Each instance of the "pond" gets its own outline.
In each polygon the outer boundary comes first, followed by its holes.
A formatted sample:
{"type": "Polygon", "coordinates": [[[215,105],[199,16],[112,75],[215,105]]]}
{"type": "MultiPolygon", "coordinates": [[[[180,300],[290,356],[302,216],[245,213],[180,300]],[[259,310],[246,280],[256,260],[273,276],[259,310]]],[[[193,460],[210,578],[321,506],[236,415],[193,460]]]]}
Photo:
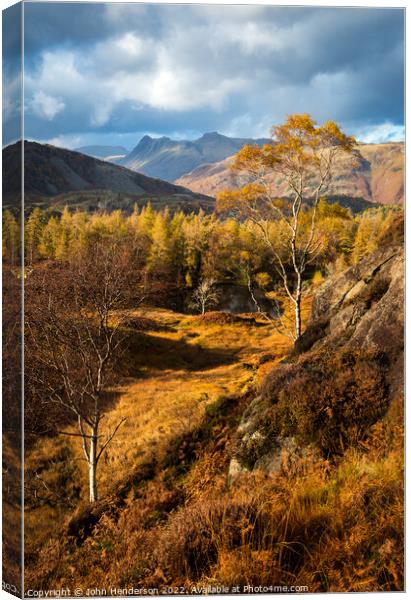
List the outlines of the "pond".
{"type": "MultiPolygon", "coordinates": [[[[257,308],[252,300],[251,295],[246,285],[228,284],[219,284],[217,287],[220,294],[220,299],[217,305],[212,309],[234,313],[252,313],[257,312],[257,308]]],[[[274,314],[274,308],[272,303],[267,299],[262,291],[254,288],[253,292],[262,310],[270,314],[274,314]]]]}

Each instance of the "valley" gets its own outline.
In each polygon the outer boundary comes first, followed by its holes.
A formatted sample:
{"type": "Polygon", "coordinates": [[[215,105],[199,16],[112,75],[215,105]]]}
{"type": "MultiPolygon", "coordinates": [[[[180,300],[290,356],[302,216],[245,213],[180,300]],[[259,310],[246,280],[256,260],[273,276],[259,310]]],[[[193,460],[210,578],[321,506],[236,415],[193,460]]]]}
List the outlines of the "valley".
{"type": "MultiPolygon", "coordinates": [[[[82,589],[152,589],[202,593],[215,586],[238,587],[246,594],[257,586],[306,586],[310,592],[396,590],[403,588],[403,272],[404,218],[402,204],[374,202],[374,191],[386,199],[402,179],[398,144],[388,160],[385,146],[370,160],[358,155],[355,141],[332,123],[318,128],[307,114],[290,116],[279,132],[283,141],[275,147],[245,146],[236,154],[236,168],[246,185],[209,196],[76,152],[27,142],[28,176],[23,246],[18,211],[18,146],[8,147],[3,157],[10,172],[3,222],[3,257],[7,279],[6,312],[16,320],[17,295],[22,276],[20,262],[24,251],[25,350],[25,582],[33,590],[82,589]],[[269,175],[267,192],[261,186],[261,170],[269,165],[282,169],[291,191],[297,176],[305,189],[293,197],[269,175]],[[312,183],[319,177],[336,185],[328,196],[312,183]],[[289,179],[289,149],[296,153],[296,170],[289,179]],[[371,185],[367,201],[345,185],[353,180],[359,194],[371,185]],[[357,175],[348,170],[355,158],[357,175]],[[300,142],[303,131],[309,143],[300,142]]],[[[13,477],[18,470],[18,455],[12,432],[21,421],[9,410],[10,431],[4,435],[6,508],[10,521],[18,515],[13,477]]],[[[10,536],[6,573],[17,578],[18,536],[10,536]]],[[[18,387],[16,367],[6,372],[9,407],[18,387]]],[[[11,328],[4,356],[11,366],[19,359],[11,328]]]]}
{"type": "Polygon", "coordinates": [[[208,596],[234,598],[272,594],[404,593],[406,588],[405,465],[405,77],[406,9],[399,6],[284,5],[280,3],[126,2],[22,0],[3,10],[3,149],[2,153],[3,397],[3,592],[30,599],[208,596]]]}
{"type": "MultiPolygon", "coordinates": [[[[113,313],[113,322],[122,322],[129,339],[121,364],[122,381],[111,391],[114,401],[104,420],[102,435],[110,432],[121,417],[126,419],[99,465],[99,499],[93,505],[87,502],[87,471],[79,439],[69,435],[32,440],[26,455],[26,579],[30,588],[81,587],[85,589],[139,588],[192,590],[237,585],[244,591],[252,586],[305,585],[313,592],[401,588],[402,584],[402,382],[398,377],[401,355],[401,222],[397,222],[374,253],[320,285],[313,284],[303,306],[304,335],[295,347],[258,315],[207,311],[203,317],[150,306],[113,313]],[[288,442],[290,422],[295,424],[296,445],[288,442]],[[355,423],[365,425],[362,435],[352,424],[350,411],[355,411],[355,423]],[[352,397],[352,377],[357,383],[352,397]]],[[[75,423],[67,431],[76,432],[75,423]]]]}
{"type": "MultiPolygon", "coordinates": [[[[126,319],[130,326],[132,353],[125,357],[133,374],[124,378],[119,387],[114,390],[117,399],[104,424],[104,431],[110,431],[119,418],[125,417],[126,421],[111,444],[100,467],[100,493],[103,499],[134,470],[152,458],[160,459],[172,441],[196,428],[210,408],[227,396],[239,397],[246,393],[255,380],[259,362],[263,356],[267,357],[259,372],[259,376],[284,356],[290,345],[288,341],[271,329],[263,319],[248,319],[240,315],[231,317],[225,313],[208,313],[203,317],[185,315],[168,310],[147,308],[141,311],[127,311],[126,319]]],[[[37,489],[32,507],[27,508],[27,532],[29,540],[42,523],[42,534],[28,552],[35,557],[38,548],[52,535],[58,534],[74,503],[87,502],[87,470],[83,461],[77,462],[74,470],[65,485],[64,497],[60,498],[59,485],[60,469],[65,469],[64,456],[82,456],[81,443],[74,437],[59,436],[44,440],[32,447],[26,459],[29,498],[37,489]],[[39,472],[38,464],[44,465],[39,472]]]]}

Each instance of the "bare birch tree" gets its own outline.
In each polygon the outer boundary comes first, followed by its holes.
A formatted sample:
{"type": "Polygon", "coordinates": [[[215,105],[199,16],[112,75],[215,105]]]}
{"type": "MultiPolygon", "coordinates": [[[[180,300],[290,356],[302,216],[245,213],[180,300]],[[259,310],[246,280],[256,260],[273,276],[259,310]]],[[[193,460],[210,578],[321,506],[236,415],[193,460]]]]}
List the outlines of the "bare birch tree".
{"type": "Polygon", "coordinates": [[[111,430],[103,436],[100,425],[109,407],[109,391],[118,376],[118,365],[125,336],[121,328],[121,319],[117,312],[134,293],[133,306],[138,305],[144,297],[137,292],[134,259],[128,250],[111,243],[104,246],[96,244],[91,253],[70,265],[57,266],[54,272],[41,273],[41,280],[37,282],[33,274],[27,286],[26,354],[30,353],[29,383],[37,388],[42,410],[51,410],[55,417],[54,431],[60,434],[80,437],[89,473],[89,501],[94,502],[98,499],[97,468],[101,457],[125,420],[121,417],[111,430]],[[78,432],[64,431],[58,425],[71,422],[73,418],[77,421],[78,432]]]}
{"type": "Polygon", "coordinates": [[[215,306],[218,302],[220,295],[216,287],[216,281],[211,278],[206,278],[201,281],[193,293],[191,302],[191,306],[197,309],[204,315],[207,307],[215,306]]]}
{"type": "Polygon", "coordinates": [[[342,154],[355,155],[355,139],[344,134],[334,122],[330,121],[319,127],[308,114],[289,116],[283,125],[274,126],[272,130],[272,143],[262,147],[246,145],[236,155],[232,168],[242,186],[240,189],[224,191],[218,195],[218,209],[225,211],[235,210],[255,224],[269,250],[273,260],[273,265],[287,297],[293,308],[294,318],[290,327],[283,319],[283,331],[296,341],[301,335],[301,303],[303,291],[303,277],[307,266],[313,262],[321,249],[321,242],[316,230],[318,202],[328,189],[333,178],[333,170],[337,158],[342,154]],[[274,240],[270,232],[270,225],[274,220],[281,224],[281,239],[274,240]],[[283,188],[283,199],[278,192],[279,179],[283,188]],[[304,218],[309,211],[309,219],[304,218]]]}

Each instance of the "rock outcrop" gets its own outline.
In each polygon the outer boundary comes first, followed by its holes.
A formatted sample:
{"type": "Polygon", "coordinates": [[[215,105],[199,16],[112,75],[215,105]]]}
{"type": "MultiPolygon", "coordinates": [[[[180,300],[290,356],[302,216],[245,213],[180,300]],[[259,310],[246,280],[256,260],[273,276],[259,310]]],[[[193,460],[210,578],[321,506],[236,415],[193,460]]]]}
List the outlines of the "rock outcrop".
{"type": "Polygon", "coordinates": [[[237,440],[230,468],[231,479],[242,471],[260,468],[270,472],[277,472],[296,458],[310,452],[319,453],[329,459],[365,438],[373,424],[384,417],[393,402],[401,398],[404,384],[403,352],[404,278],[403,222],[400,218],[376,251],[348,269],[329,278],[318,290],[313,302],[310,323],[291,354],[267,376],[256,397],[247,410],[238,429],[237,440]]]}

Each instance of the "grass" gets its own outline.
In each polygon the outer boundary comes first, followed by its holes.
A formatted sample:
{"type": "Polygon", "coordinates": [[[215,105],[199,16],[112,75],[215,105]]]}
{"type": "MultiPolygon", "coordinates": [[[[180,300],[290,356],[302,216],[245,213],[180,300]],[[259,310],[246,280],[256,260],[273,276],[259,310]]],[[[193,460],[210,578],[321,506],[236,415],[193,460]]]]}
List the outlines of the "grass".
{"type": "MultiPolygon", "coordinates": [[[[183,478],[169,477],[169,463],[160,465],[153,479],[146,481],[119,511],[105,511],[90,535],[81,541],[64,537],[58,542],[53,540],[42,548],[35,578],[28,572],[29,585],[52,587],[57,580],[68,586],[109,588],[114,585],[124,587],[198,586],[219,585],[233,586],[260,585],[307,585],[310,592],[402,590],[403,556],[402,421],[399,413],[393,421],[378,422],[364,449],[350,449],[336,466],[315,457],[304,456],[287,471],[270,477],[260,472],[244,474],[232,488],[226,485],[226,456],[230,438],[228,413],[218,403],[214,409],[209,409],[213,420],[204,420],[213,430],[183,478]]],[[[184,462],[186,450],[180,444],[177,459],[184,462]]],[[[198,427],[191,432],[198,440],[198,427]]]]}
{"type": "MultiPolygon", "coordinates": [[[[22,481],[21,474],[20,449],[13,446],[10,441],[7,435],[3,434],[2,441],[3,462],[2,485],[2,510],[3,520],[2,524],[3,546],[3,581],[13,585],[19,590],[21,586],[21,575],[20,570],[21,566],[20,553],[22,538],[21,507],[21,485],[22,481]]],[[[18,443],[19,439],[14,438],[14,443],[18,443]]]]}
{"type": "MultiPolygon", "coordinates": [[[[132,355],[126,370],[131,373],[115,391],[119,398],[102,423],[101,434],[108,434],[122,417],[127,418],[100,461],[98,474],[100,495],[104,496],[116,481],[120,481],[133,469],[153,454],[164,451],[170,439],[182,435],[199,424],[207,408],[215,403],[220,397],[243,394],[254,381],[257,372],[250,367],[260,354],[269,353],[274,361],[280,359],[290,347],[289,340],[278,334],[262,321],[256,326],[249,323],[219,324],[209,323],[197,316],[188,316],[168,310],[146,308],[121,314],[128,322],[143,317],[154,326],[140,334],[132,331],[132,355]]],[[[88,492],[87,469],[83,457],[80,439],[73,437],[60,436],[55,438],[43,438],[31,449],[26,458],[26,471],[37,473],[40,464],[42,484],[37,482],[37,495],[42,499],[26,510],[26,529],[29,554],[36,551],[61,525],[76,503],[87,500],[88,492]],[[63,466],[58,457],[67,453],[75,460],[71,475],[59,492],[59,470],[63,466]],[[53,489],[57,495],[63,493],[65,499],[53,495],[53,489]]]]}
{"type": "Polygon", "coordinates": [[[83,463],[73,460],[82,454],[76,438],[45,439],[31,450],[27,463],[28,468],[41,468],[41,474],[52,490],[65,475],[66,505],[42,489],[40,502],[26,511],[29,552],[26,577],[31,588],[76,587],[88,588],[185,586],[237,585],[307,585],[310,592],[403,590],[403,431],[402,398],[393,401],[386,416],[373,425],[369,436],[356,447],[350,447],[332,463],[308,451],[273,476],[257,471],[240,475],[230,486],[226,475],[239,420],[262,379],[288,352],[291,344],[262,321],[255,325],[248,322],[219,323],[166,310],[129,311],[129,321],[145,316],[154,327],[133,334],[132,359],[115,403],[103,423],[107,433],[123,415],[127,418],[99,467],[101,501],[91,510],[83,500],[87,497],[87,478],[83,463]],[[71,463],[71,476],[64,467],[71,463]],[[80,487],[77,501],[75,485],[80,487]]]}

